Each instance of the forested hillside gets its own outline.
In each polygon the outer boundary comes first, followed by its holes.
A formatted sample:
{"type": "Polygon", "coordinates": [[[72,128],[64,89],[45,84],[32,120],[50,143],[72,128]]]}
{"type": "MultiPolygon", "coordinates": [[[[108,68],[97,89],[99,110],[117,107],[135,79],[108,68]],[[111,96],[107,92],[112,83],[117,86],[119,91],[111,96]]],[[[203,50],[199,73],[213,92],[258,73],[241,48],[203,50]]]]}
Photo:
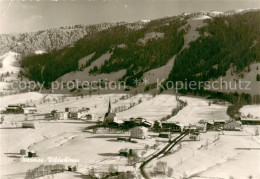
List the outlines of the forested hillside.
{"type": "Polygon", "coordinates": [[[138,28],[130,28],[128,24],[123,24],[100,31],[96,31],[79,40],[72,46],[58,50],[54,50],[46,54],[29,56],[22,59],[22,66],[24,70],[24,75],[35,81],[45,82],[46,87],[53,81],[65,74],[72,71],[81,70],[88,66],[99,57],[109,51],[112,52],[111,58],[104,63],[101,67],[93,67],[90,71],[91,74],[109,73],[118,71],[124,69],[128,70],[122,80],[126,81],[128,85],[135,86],[133,82],[135,78],[139,79],[142,78],[143,73],[166,64],[170,58],[177,54],[172,72],[170,74],[168,80],[175,81],[206,81],[211,79],[215,79],[221,76],[225,76],[227,70],[232,68],[232,73],[237,74],[254,62],[260,62],[260,28],[259,30],[260,14],[259,10],[231,15],[216,16],[204,20],[208,25],[198,29],[201,35],[199,38],[189,44],[189,47],[180,52],[184,43],[184,35],[187,29],[183,28],[187,19],[193,16],[180,16],[160,19],[151,21],[138,28]],[[84,57],[94,52],[94,56],[83,65],[79,67],[77,62],[84,57]]]}
{"type": "MultiPolygon", "coordinates": [[[[204,81],[208,81],[212,79],[215,79],[221,76],[225,76],[228,69],[231,69],[231,75],[237,74],[241,79],[245,71],[250,73],[250,64],[257,62],[260,63],[260,28],[259,24],[260,20],[260,11],[253,12],[249,12],[241,14],[237,14],[230,16],[222,16],[211,19],[207,19],[208,26],[198,29],[202,35],[195,41],[190,43],[190,47],[181,52],[177,57],[174,64],[173,70],[172,70],[168,80],[175,81],[197,81],[195,82],[204,81]]],[[[188,88],[187,90],[182,90],[181,93],[189,93],[203,95],[210,95],[213,97],[221,98],[233,103],[249,104],[250,103],[260,103],[259,95],[252,96],[248,94],[237,95],[239,93],[223,93],[210,91],[202,89],[192,90],[188,88]]],[[[254,80],[257,76],[249,80],[252,82],[260,83],[254,80]]],[[[258,71],[258,66],[254,70],[258,71]]]]}
{"type": "Polygon", "coordinates": [[[256,12],[250,12],[243,14],[238,14],[231,16],[222,16],[207,20],[208,25],[200,29],[201,37],[195,41],[190,43],[190,48],[184,50],[177,57],[172,71],[168,79],[175,81],[189,79],[187,80],[203,81],[216,78],[220,76],[225,76],[226,71],[232,66],[233,73],[238,73],[253,62],[260,62],[260,28],[259,24],[260,20],[260,11],[256,12]]]}
{"type": "Polygon", "coordinates": [[[113,53],[112,57],[107,61],[101,69],[95,68],[91,70],[91,74],[100,73],[109,73],[113,71],[118,71],[122,69],[127,69],[127,73],[124,79],[127,79],[128,84],[133,86],[131,78],[140,78],[144,72],[149,70],[166,64],[169,59],[180,50],[183,45],[183,38],[184,30],[178,32],[178,29],[185,24],[185,21],[180,21],[180,17],[171,17],[173,18],[168,18],[151,21],[151,22],[144,25],[143,28],[131,28],[127,25],[121,25],[109,28],[109,29],[87,35],[75,43],[73,47],[68,47],[58,50],[54,50],[49,53],[38,55],[28,56],[23,59],[21,64],[25,75],[31,79],[36,81],[43,82],[48,86],[49,83],[55,80],[59,77],[71,71],[80,70],[89,65],[100,56],[108,51],[112,51],[113,53]],[[155,32],[160,32],[164,36],[159,38],[155,37],[147,40],[145,44],[141,43],[139,39],[144,38],[146,33],[152,33],[155,32]],[[87,62],[85,66],[78,68],[78,61],[82,58],[92,53],[95,52],[95,55],[87,62]]]}

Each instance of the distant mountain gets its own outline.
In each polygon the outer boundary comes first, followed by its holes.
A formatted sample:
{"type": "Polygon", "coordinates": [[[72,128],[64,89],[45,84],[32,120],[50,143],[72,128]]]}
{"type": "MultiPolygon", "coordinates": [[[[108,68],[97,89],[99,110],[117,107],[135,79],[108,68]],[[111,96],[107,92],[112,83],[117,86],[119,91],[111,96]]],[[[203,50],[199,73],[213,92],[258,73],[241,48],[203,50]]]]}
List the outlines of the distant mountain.
{"type": "Polygon", "coordinates": [[[19,34],[0,34],[0,54],[2,55],[7,52],[11,51],[22,54],[23,56],[35,54],[39,54],[39,52],[49,52],[56,49],[60,49],[71,45],[78,40],[82,38],[86,35],[89,35],[95,32],[100,31],[120,24],[122,23],[101,23],[103,24],[91,25],[78,25],[62,27],[61,28],[44,30],[36,32],[31,32],[19,34]]]}

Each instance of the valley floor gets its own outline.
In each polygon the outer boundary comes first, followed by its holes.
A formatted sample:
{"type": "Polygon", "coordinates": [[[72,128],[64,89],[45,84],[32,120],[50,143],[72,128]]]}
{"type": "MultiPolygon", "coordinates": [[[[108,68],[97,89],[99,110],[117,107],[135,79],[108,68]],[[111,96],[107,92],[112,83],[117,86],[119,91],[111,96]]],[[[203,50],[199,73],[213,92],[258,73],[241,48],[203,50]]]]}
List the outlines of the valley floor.
{"type": "MultiPolygon", "coordinates": [[[[137,167],[129,166],[127,158],[118,156],[119,150],[123,148],[131,148],[136,150],[143,154],[141,160],[157,151],[165,145],[168,140],[163,140],[157,137],[158,133],[150,133],[150,137],[146,140],[136,139],[137,143],[121,142],[117,141],[117,137],[124,137],[129,136],[129,132],[125,132],[101,129],[95,134],[90,131],[83,131],[88,126],[94,125],[96,120],[102,120],[104,115],[107,111],[109,98],[111,101],[113,110],[121,106],[125,106],[125,110],[117,113],[118,118],[122,120],[132,117],[142,117],[152,122],[158,120],[171,114],[171,112],[178,104],[173,94],[162,94],[154,96],[147,94],[139,94],[135,96],[128,96],[124,94],[94,95],[86,97],[75,97],[56,95],[52,94],[48,95],[44,95],[39,93],[25,93],[14,96],[9,96],[1,97],[1,105],[13,104],[16,98],[21,103],[31,103],[36,104],[39,114],[43,114],[49,112],[54,109],[64,112],[65,107],[90,107],[91,112],[95,116],[93,121],[73,120],[49,121],[44,120],[44,116],[38,116],[35,120],[39,121],[39,128],[35,129],[24,129],[18,127],[25,118],[24,114],[15,114],[5,115],[5,122],[0,125],[0,151],[1,161],[0,166],[1,178],[15,178],[24,177],[27,170],[32,169],[43,164],[56,164],[49,161],[49,157],[68,158],[76,160],[78,162],[68,162],[63,164],[78,167],[78,173],[66,172],[59,174],[55,174],[53,178],[78,178],[82,174],[86,174],[93,168],[98,172],[107,171],[111,165],[115,166],[119,171],[129,170],[136,174],[136,176],[140,176],[139,172],[137,167]],[[19,154],[20,149],[35,150],[41,162],[24,162],[19,154]],[[151,147],[156,143],[160,145],[156,148],[151,147]],[[146,144],[150,146],[144,154],[146,144]],[[129,109],[131,103],[136,103],[133,107],[129,109]]],[[[153,172],[155,164],[159,161],[165,161],[168,167],[174,168],[171,178],[181,178],[185,177],[196,178],[228,178],[232,177],[237,178],[259,177],[259,161],[260,140],[259,136],[254,136],[255,132],[256,126],[245,126],[242,132],[213,132],[201,133],[201,141],[190,141],[185,137],[181,144],[175,147],[173,153],[161,158],[155,160],[146,166],[146,170],[155,178],[167,178],[167,175],[158,175],[154,176],[153,172]]],[[[226,113],[227,105],[209,104],[209,100],[186,96],[180,98],[189,104],[175,116],[168,120],[181,122],[186,125],[195,123],[202,119],[206,120],[219,119],[229,119],[226,113]]]]}

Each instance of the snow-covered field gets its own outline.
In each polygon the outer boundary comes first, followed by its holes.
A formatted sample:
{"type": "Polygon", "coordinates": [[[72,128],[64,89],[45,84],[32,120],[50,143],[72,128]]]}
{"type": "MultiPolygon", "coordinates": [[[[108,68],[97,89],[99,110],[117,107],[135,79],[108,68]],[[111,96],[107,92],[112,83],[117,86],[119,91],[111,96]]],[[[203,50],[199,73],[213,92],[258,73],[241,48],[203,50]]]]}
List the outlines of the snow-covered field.
{"type": "MultiPolygon", "coordinates": [[[[1,158],[0,169],[3,178],[14,177],[23,177],[25,172],[42,164],[50,164],[47,159],[51,157],[69,158],[79,160],[79,163],[64,163],[67,165],[77,165],[79,172],[84,174],[93,167],[97,170],[107,169],[111,164],[119,166],[124,166],[128,163],[126,158],[118,156],[118,151],[123,148],[128,148],[137,149],[143,151],[147,143],[150,146],[154,145],[156,141],[160,143],[159,149],[163,147],[167,140],[158,139],[157,134],[152,134],[153,137],[143,140],[137,140],[138,143],[119,142],[115,139],[119,136],[129,136],[128,132],[123,133],[119,131],[110,133],[106,130],[93,134],[89,132],[83,132],[86,127],[94,124],[93,122],[97,120],[102,120],[105,113],[107,112],[109,99],[112,105],[112,110],[122,106],[129,107],[131,103],[135,103],[135,107],[117,113],[118,119],[127,119],[131,117],[143,117],[150,121],[160,120],[161,118],[171,114],[171,111],[178,105],[174,94],[162,94],[155,96],[148,94],[140,94],[133,96],[125,94],[112,94],[77,97],[53,94],[43,94],[32,92],[8,96],[1,97],[1,108],[9,104],[24,103],[31,103],[36,104],[39,114],[49,113],[53,109],[60,111],[64,111],[66,107],[89,107],[91,112],[95,116],[94,121],[69,120],[55,121],[50,121],[40,120],[39,128],[35,129],[29,129],[15,128],[16,124],[20,124],[26,117],[22,114],[13,115],[15,114],[5,115],[5,123],[0,125],[0,154],[1,158]],[[19,153],[20,149],[36,150],[39,159],[46,160],[43,162],[21,162],[19,153]],[[121,96],[125,96],[124,100],[121,96]]],[[[188,141],[188,138],[183,140],[181,150],[178,150],[174,153],[158,160],[166,161],[170,167],[174,168],[173,176],[177,178],[185,176],[210,178],[211,177],[229,178],[231,175],[235,178],[244,178],[251,175],[257,179],[257,167],[260,165],[256,159],[259,155],[260,139],[255,134],[255,126],[246,126],[243,132],[226,132],[217,140],[218,132],[209,132],[201,135],[201,140],[196,142],[188,141]]],[[[182,123],[186,125],[193,124],[202,119],[206,120],[221,119],[230,119],[226,114],[227,105],[209,104],[210,100],[186,96],[180,96],[181,100],[187,101],[188,105],[175,116],[169,119],[173,121],[182,123]]],[[[255,107],[246,106],[242,110],[249,111],[253,116],[255,107]]],[[[66,172],[62,174],[57,174],[57,178],[74,177],[66,172]]],[[[147,171],[152,171],[157,160],[147,165],[147,171]]],[[[150,148],[145,155],[146,157],[156,151],[155,149],[150,148]]]]}
{"type": "MultiPolygon", "coordinates": [[[[260,143],[254,140],[252,140],[252,136],[245,132],[224,132],[224,134],[219,134],[216,132],[209,132],[201,135],[201,140],[196,142],[192,141],[189,141],[188,137],[181,142],[181,147],[179,145],[174,148],[174,153],[162,158],[155,160],[147,166],[147,171],[153,172],[155,166],[158,161],[162,161],[167,163],[167,167],[173,168],[173,173],[171,177],[176,178],[221,178],[226,179],[233,178],[240,179],[248,178],[252,175],[252,178],[259,178],[260,176],[259,171],[260,161],[259,159],[260,155],[259,151],[260,143]]],[[[163,176],[155,176],[155,178],[163,178],[163,176]]]]}
{"type": "Polygon", "coordinates": [[[152,121],[159,120],[164,117],[171,114],[172,110],[177,106],[177,102],[174,95],[162,94],[163,95],[158,95],[148,100],[144,101],[138,105],[137,105],[130,109],[119,113],[117,115],[119,119],[127,119],[133,117],[142,117],[148,120],[148,121],[152,121]]]}
{"type": "Polygon", "coordinates": [[[202,120],[209,121],[221,119],[222,120],[227,120],[230,118],[229,117],[226,113],[227,105],[223,105],[213,104],[209,105],[209,102],[213,103],[212,102],[211,100],[207,100],[202,98],[190,97],[185,96],[180,98],[183,99],[181,100],[187,101],[188,105],[182,109],[179,113],[168,120],[168,121],[179,122],[184,125],[195,124],[199,121],[202,120]]]}
{"type": "Polygon", "coordinates": [[[240,110],[240,112],[241,112],[243,116],[247,116],[249,115],[251,116],[252,114],[252,118],[260,118],[260,105],[245,105],[247,106],[243,106],[240,110]]]}
{"type": "MultiPolygon", "coordinates": [[[[154,143],[154,139],[146,140],[140,140],[137,144],[133,143],[117,142],[116,139],[119,136],[129,136],[129,133],[109,134],[104,133],[100,134],[91,134],[83,131],[87,126],[95,124],[91,122],[69,120],[57,121],[51,121],[39,120],[39,128],[35,129],[28,129],[16,128],[16,124],[20,124],[26,117],[22,114],[10,114],[5,116],[5,120],[4,124],[0,124],[1,148],[1,159],[0,170],[2,176],[11,176],[13,177],[20,174],[24,177],[24,172],[31,168],[34,168],[43,163],[27,162],[19,162],[20,155],[19,154],[20,149],[27,149],[37,151],[38,158],[46,160],[49,157],[59,157],[63,158],[68,157],[81,160],[78,164],[79,170],[86,173],[88,166],[94,167],[93,166],[99,167],[103,165],[114,164],[126,164],[127,160],[118,156],[118,151],[123,148],[143,149],[145,144],[150,144],[154,143]]],[[[60,100],[62,95],[45,95],[38,93],[23,93],[21,94],[1,97],[1,103],[2,107],[12,104],[31,102],[37,105],[38,113],[43,114],[49,112],[54,109],[61,111],[64,111],[65,107],[91,107],[91,112],[98,120],[100,116],[102,120],[105,113],[107,112],[109,99],[111,100],[112,108],[123,105],[129,105],[134,102],[138,103],[139,100],[145,101],[151,99],[152,95],[139,95],[123,100],[118,99],[126,95],[124,94],[94,95],[90,97],[66,97],[62,103],[60,100]]]]}

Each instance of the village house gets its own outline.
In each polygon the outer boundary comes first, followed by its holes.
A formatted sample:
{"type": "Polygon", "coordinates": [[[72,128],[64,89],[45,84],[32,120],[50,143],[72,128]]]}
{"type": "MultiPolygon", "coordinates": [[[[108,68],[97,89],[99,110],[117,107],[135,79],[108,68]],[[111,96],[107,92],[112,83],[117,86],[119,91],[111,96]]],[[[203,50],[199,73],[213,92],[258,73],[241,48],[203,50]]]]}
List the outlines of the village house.
{"type": "Polygon", "coordinates": [[[151,127],[152,125],[152,123],[147,121],[147,120],[141,117],[137,117],[139,118],[130,118],[130,120],[134,121],[136,123],[141,124],[146,127],[151,127]]]}
{"type": "Polygon", "coordinates": [[[141,123],[145,121],[145,119],[140,117],[136,118],[132,118],[134,117],[130,118],[130,121],[132,121],[136,123],[141,123]]]}
{"type": "Polygon", "coordinates": [[[241,121],[243,125],[260,125],[260,119],[258,118],[242,118],[241,121]]]}
{"type": "Polygon", "coordinates": [[[207,121],[201,120],[196,124],[197,131],[198,130],[200,132],[207,132],[207,121]]]}
{"type": "Polygon", "coordinates": [[[126,156],[131,156],[133,154],[133,150],[131,149],[123,148],[125,149],[120,149],[119,151],[119,155],[121,156],[128,157],[126,156]]]}
{"type": "Polygon", "coordinates": [[[93,118],[93,114],[87,114],[86,116],[86,120],[92,120],[93,118]]]}
{"type": "Polygon", "coordinates": [[[189,139],[195,141],[199,141],[200,140],[200,136],[198,132],[196,133],[197,132],[193,133],[190,133],[189,135],[189,139]]]}
{"type": "Polygon", "coordinates": [[[8,105],[8,107],[6,107],[6,111],[4,112],[9,113],[22,113],[23,111],[22,106],[20,105],[8,105]]]}
{"type": "Polygon", "coordinates": [[[130,127],[128,128],[132,128],[138,126],[143,126],[149,128],[153,125],[151,124],[153,123],[149,122],[143,118],[139,118],[141,117],[137,118],[134,118],[126,119],[123,121],[125,126],[130,127]]]}
{"type": "Polygon", "coordinates": [[[147,138],[148,134],[148,129],[145,127],[137,126],[139,127],[132,128],[130,131],[130,137],[133,138],[143,139],[147,138]]]}
{"type": "Polygon", "coordinates": [[[20,151],[20,155],[26,155],[26,150],[25,149],[21,149],[20,151]]]}
{"type": "Polygon", "coordinates": [[[218,129],[223,129],[225,122],[225,120],[224,120],[218,119],[220,120],[214,120],[213,123],[214,121],[214,126],[218,129]]]}
{"type": "Polygon", "coordinates": [[[38,122],[30,121],[24,121],[26,122],[22,122],[22,128],[33,128],[34,129],[39,127],[39,126],[38,122]]]}
{"type": "Polygon", "coordinates": [[[33,114],[37,112],[37,108],[35,107],[24,107],[23,110],[24,114],[33,114]]]}
{"type": "Polygon", "coordinates": [[[189,130],[190,133],[197,132],[198,132],[197,126],[195,125],[191,125],[191,124],[187,126],[184,126],[184,130],[189,130]]]}
{"type": "Polygon", "coordinates": [[[150,122],[145,120],[142,124],[144,127],[148,127],[148,128],[152,127],[153,124],[150,122]]]}
{"type": "Polygon", "coordinates": [[[207,130],[213,130],[214,128],[214,122],[212,121],[207,121],[206,128],[207,126],[207,130]]]}
{"type": "Polygon", "coordinates": [[[80,119],[84,119],[82,118],[86,119],[86,117],[89,113],[89,110],[87,110],[84,108],[82,108],[82,109],[78,111],[79,117],[80,119]]]}
{"type": "Polygon", "coordinates": [[[226,123],[225,123],[223,127],[223,130],[234,131],[240,131],[242,128],[242,123],[239,121],[231,121],[226,123]]]}
{"type": "Polygon", "coordinates": [[[160,134],[159,132],[159,137],[162,138],[169,138],[170,140],[171,136],[171,133],[169,132],[161,132],[160,134]]]}
{"type": "Polygon", "coordinates": [[[182,124],[173,122],[169,122],[165,121],[167,122],[163,122],[161,123],[162,127],[162,131],[167,132],[182,132],[184,128],[184,126],[182,124]]]}
{"type": "Polygon", "coordinates": [[[65,112],[70,112],[68,113],[73,112],[78,112],[78,107],[66,107],[65,110],[65,112]]]}
{"type": "Polygon", "coordinates": [[[37,155],[35,151],[29,151],[28,153],[28,157],[31,158],[33,157],[37,157],[37,155]]]}
{"type": "Polygon", "coordinates": [[[69,113],[67,112],[55,112],[53,117],[54,117],[55,120],[67,120],[69,115],[69,113]]]}
{"type": "Polygon", "coordinates": [[[53,115],[50,113],[46,113],[44,116],[45,120],[52,120],[53,119],[53,115]]]}
{"type": "Polygon", "coordinates": [[[80,118],[80,114],[77,112],[70,112],[70,115],[69,115],[71,119],[75,119],[76,120],[80,118]]]}

